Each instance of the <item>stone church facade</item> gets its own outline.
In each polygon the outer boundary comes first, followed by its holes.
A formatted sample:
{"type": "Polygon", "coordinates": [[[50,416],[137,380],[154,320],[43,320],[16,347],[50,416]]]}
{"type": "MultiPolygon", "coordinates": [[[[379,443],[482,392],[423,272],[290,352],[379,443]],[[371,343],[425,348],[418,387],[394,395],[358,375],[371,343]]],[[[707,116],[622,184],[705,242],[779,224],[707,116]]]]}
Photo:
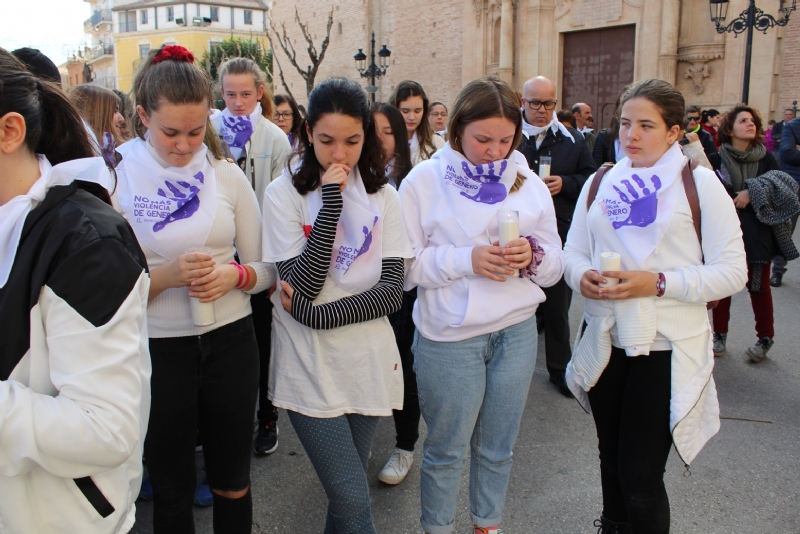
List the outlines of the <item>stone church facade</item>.
{"type": "MultiPolygon", "coordinates": [[[[388,73],[378,81],[377,99],[385,102],[397,82],[414,78],[424,86],[430,99],[444,101],[449,107],[464,83],[487,74],[499,75],[519,91],[526,79],[540,74],[557,82],[560,108],[582,100],[592,105],[601,127],[608,124],[619,89],[636,80],[659,77],[676,85],[685,95],[687,102],[724,111],[741,99],[746,35],[718,34],[710,18],[708,0],[273,0],[271,15],[274,25],[284,24],[297,52],[298,64],[307,67],[306,44],[294,19],[296,6],[301,21],[308,24],[317,48],[324,37],[328,14],[333,10],[331,41],[316,81],[332,76],[358,77],[353,56],[360,47],[369,56],[369,36],[374,30],[378,48],[385,43],[392,52],[388,73]]],[[[750,104],[760,110],[765,118],[780,118],[783,109],[800,99],[800,12],[794,12],[788,26],[754,34],[750,92],[750,104]]],[[[284,92],[278,73],[278,62],[293,95],[302,103],[306,100],[305,85],[275,41],[277,61],[275,65],[276,92],[284,92]]],[[[729,21],[747,8],[748,0],[731,0],[728,15],[729,21]]],[[[759,7],[777,17],[777,2],[759,1],[759,7]]]]}

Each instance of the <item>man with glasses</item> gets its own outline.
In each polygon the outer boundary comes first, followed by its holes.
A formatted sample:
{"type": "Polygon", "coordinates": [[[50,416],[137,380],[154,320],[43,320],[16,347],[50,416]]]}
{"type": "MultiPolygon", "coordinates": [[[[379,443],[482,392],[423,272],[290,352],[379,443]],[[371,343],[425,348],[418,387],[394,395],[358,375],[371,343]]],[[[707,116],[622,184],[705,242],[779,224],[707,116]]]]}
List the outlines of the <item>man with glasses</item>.
{"type": "MultiPolygon", "coordinates": [[[[523,88],[523,134],[518,150],[524,154],[531,169],[542,176],[547,168],[540,168],[540,157],[551,157],[549,176],[542,178],[552,196],[557,219],[558,232],[561,240],[565,242],[580,191],[590,175],[595,172],[596,166],[587,144],[578,130],[567,127],[558,121],[555,110],[557,105],[556,86],[552,81],[544,77],[536,77],[527,81],[523,88]]],[[[571,358],[569,320],[568,314],[572,296],[572,291],[562,277],[558,283],[551,287],[543,289],[547,300],[537,309],[537,319],[544,319],[545,348],[547,367],[551,381],[564,396],[572,397],[564,377],[567,364],[571,358]]]]}
{"type": "Polygon", "coordinates": [[[707,156],[718,152],[712,136],[702,128],[701,119],[702,115],[700,106],[691,105],[686,107],[686,120],[685,133],[695,133],[697,134],[707,156]]]}

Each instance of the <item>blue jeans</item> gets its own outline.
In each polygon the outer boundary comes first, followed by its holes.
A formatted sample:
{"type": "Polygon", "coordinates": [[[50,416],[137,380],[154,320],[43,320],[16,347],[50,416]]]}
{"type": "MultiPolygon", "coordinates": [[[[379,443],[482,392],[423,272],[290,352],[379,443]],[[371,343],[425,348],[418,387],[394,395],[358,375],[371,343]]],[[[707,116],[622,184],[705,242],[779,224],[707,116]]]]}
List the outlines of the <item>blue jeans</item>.
{"type": "Polygon", "coordinates": [[[537,346],[537,333],[535,316],[523,322],[493,333],[455,342],[436,342],[416,334],[413,348],[421,409],[428,431],[423,447],[423,461],[421,469],[421,525],[429,534],[450,534],[454,529],[455,513],[460,480],[466,461],[468,450],[471,454],[469,498],[472,522],[479,527],[499,526],[501,522],[512,463],[512,453],[535,366],[537,346]]]}

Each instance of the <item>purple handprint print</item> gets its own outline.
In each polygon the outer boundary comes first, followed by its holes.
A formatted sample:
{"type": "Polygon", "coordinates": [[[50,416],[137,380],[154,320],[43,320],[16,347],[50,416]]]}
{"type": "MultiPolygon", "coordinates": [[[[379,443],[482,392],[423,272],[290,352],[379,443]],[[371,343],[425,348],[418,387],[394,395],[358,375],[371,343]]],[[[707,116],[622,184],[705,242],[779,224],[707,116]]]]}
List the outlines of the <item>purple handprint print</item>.
{"type": "Polygon", "coordinates": [[[619,196],[620,201],[613,199],[605,199],[606,212],[611,220],[615,230],[627,226],[646,227],[655,222],[658,211],[658,192],[662,186],[661,178],[654,174],[650,179],[653,189],[648,186],[643,179],[634,173],[631,178],[639,190],[627,179],[621,180],[619,184],[624,185],[627,194],[614,184],[613,188],[619,196]]]}
{"type": "Polygon", "coordinates": [[[472,196],[462,191],[460,194],[468,199],[485,204],[493,204],[501,202],[507,197],[506,187],[500,182],[503,172],[507,169],[508,162],[504,159],[500,164],[499,174],[495,174],[495,162],[491,162],[487,164],[487,171],[484,175],[484,165],[479,165],[475,167],[475,173],[472,172],[469,165],[466,161],[462,162],[462,168],[468,178],[481,184],[480,188],[476,194],[472,196]]]}
{"type": "MultiPolygon", "coordinates": [[[[165,185],[172,196],[168,196],[163,189],[159,188],[157,192],[159,196],[176,202],[178,208],[168,215],[165,219],[154,224],[153,231],[158,232],[162,230],[169,224],[179,220],[186,219],[190,217],[200,209],[200,200],[198,196],[200,189],[196,186],[184,181],[176,181],[177,186],[166,180],[165,185]],[[182,188],[188,192],[184,193],[181,189],[182,188]]],[[[204,180],[203,172],[199,172],[192,177],[202,184],[204,180]]]]}
{"type": "MultiPolygon", "coordinates": [[[[371,246],[373,240],[373,236],[372,229],[367,228],[366,226],[362,226],[362,230],[365,235],[365,239],[363,244],[357,252],[355,256],[345,271],[345,273],[347,272],[354,261],[360,256],[368,252],[371,246]]],[[[375,216],[373,223],[373,229],[377,222],[379,217],[375,216]]]]}
{"type": "Polygon", "coordinates": [[[232,147],[243,148],[253,133],[253,126],[249,116],[244,116],[230,117],[222,116],[223,130],[223,136],[227,144],[232,147]]]}

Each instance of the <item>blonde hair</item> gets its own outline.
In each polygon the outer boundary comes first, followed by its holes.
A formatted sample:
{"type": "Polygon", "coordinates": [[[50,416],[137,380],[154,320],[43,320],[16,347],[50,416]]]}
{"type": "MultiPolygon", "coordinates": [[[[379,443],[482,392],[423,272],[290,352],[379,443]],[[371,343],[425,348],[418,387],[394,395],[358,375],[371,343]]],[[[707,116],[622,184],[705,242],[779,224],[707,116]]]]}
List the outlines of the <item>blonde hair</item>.
{"type": "MultiPolygon", "coordinates": [[[[506,118],[515,124],[515,132],[510,151],[504,158],[509,158],[520,143],[522,132],[521,112],[518,98],[513,90],[506,82],[495,76],[487,76],[474,80],[464,86],[457,96],[448,120],[449,143],[452,148],[463,155],[461,140],[465,127],[472,122],[497,117],[506,118]]],[[[520,189],[526,178],[519,172],[510,192],[514,193],[520,189]]]]}
{"type": "Polygon", "coordinates": [[[110,133],[118,145],[123,142],[121,134],[114,123],[114,116],[121,106],[120,98],[110,90],[97,86],[84,84],[70,88],[67,93],[70,100],[94,133],[97,139],[101,144],[105,132],[110,133]]]}
{"type": "MultiPolygon", "coordinates": [[[[143,140],[146,129],[135,109],[140,105],[148,116],[159,108],[162,103],[179,104],[191,104],[206,103],[210,110],[213,100],[213,88],[209,76],[191,62],[181,59],[167,58],[153,64],[153,59],[161,53],[164,47],[157,49],[151,49],[147,56],[142,62],[135,75],[132,92],[133,100],[130,121],[132,131],[143,140]]],[[[209,119],[207,119],[204,141],[209,150],[217,160],[225,159],[218,138],[209,119]]]]}
{"type": "Polygon", "coordinates": [[[218,70],[218,79],[220,88],[224,95],[223,83],[225,75],[249,74],[253,76],[256,89],[261,88],[264,90],[260,100],[263,117],[271,121],[274,114],[272,90],[267,82],[266,75],[252,59],[240,57],[224,61],[220,66],[218,70]]]}

